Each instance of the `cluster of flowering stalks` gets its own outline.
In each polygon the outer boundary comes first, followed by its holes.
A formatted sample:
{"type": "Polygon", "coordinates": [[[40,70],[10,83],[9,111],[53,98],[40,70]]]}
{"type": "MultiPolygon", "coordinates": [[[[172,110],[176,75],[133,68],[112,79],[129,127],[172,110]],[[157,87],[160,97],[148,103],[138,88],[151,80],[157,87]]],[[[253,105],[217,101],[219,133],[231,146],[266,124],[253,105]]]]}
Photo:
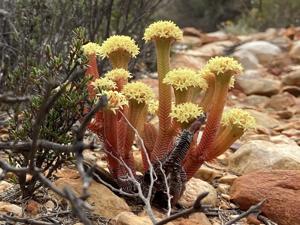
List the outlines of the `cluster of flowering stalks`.
{"type": "MultiPolygon", "coordinates": [[[[170,69],[170,53],[171,45],[182,38],[182,32],[173,22],[165,21],[157,21],[145,29],[144,40],[155,44],[157,60],[157,68],[159,87],[158,100],[150,87],[140,81],[128,82],[131,75],[127,68],[130,60],[138,55],[139,49],[134,40],[127,36],[117,35],[112,36],[103,42],[101,46],[95,43],[89,43],[83,46],[83,52],[89,59],[86,75],[92,77],[88,89],[90,98],[93,99],[106,94],[108,101],[106,108],[98,113],[88,128],[98,135],[103,140],[107,153],[107,159],[111,175],[116,179],[126,176],[127,171],[120,161],[125,162],[135,174],[135,167],[132,149],[136,137],[133,129],[129,126],[128,122],[136,129],[142,138],[149,157],[152,163],[163,160],[173,148],[175,139],[184,129],[188,129],[193,122],[198,118],[205,115],[207,119],[201,138],[198,138],[199,130],[195,134],[182,165],[189,180],[203,163],[217,157],[232,145],[246,130],[255,126],[255,120],[247,112],[236,108],[223,112],[227,97],[228,91],[233,85],[235,77],[241,74],[243,68],[237,61],[229,57],[217,57],[211,58],[201,71],[196,71],[186,68],[170,69]],[[112,66],[112,70],[99,77],[96,64],[97,56],[108,58],[112,66]],[[158,128],[148,121],[149,114],[157,114],[159,121],[158,128]]],[[[141,151],[145,171],[149,168],[145,153],[141,151]]]]}

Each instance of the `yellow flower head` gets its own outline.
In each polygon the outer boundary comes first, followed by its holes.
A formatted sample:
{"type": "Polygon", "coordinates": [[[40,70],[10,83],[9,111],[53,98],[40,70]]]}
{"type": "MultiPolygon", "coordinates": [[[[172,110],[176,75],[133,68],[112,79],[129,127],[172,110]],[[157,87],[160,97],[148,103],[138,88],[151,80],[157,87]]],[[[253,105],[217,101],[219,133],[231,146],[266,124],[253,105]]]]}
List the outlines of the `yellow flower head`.
{"type": "Polygon", "coordinates": [[[183,36],[183,34],[179,27],[173,22],[171,21],[158,21],[153,23],[147,28],[146,29],[144,35],[144,39],[147,43],[148,42],[152,40],[163,38],[166,39],[181,40],[183,36]]]}
{"type": "Polygon", "coordinates": [[[205,80],[199,76],[198,76],[196,72],[190,69],[183,68],[179,68],[169,71],[166,75],[166,76],[163,81],[163,83],[171,85],[175,90],[179,90],[182,91],[183,89],[187,89],[190,87],[200,87],[201,89],[205,89],[207,88],[207,84],[205,80]]]}
{"type": "Polygon", "coordinates": [[[140,105],[140,103],[144,103],[148,104],[150,100],[151,100],[154,98],[154,94],[152,90],[149,86],[144,83],[140,82],[136,81],[138,82],[134,82],[126,84],[123,89],[122,92],[126,97],[129,100],[134,100],[138,102],[140,105]]]}
{"type": "Polygon", "coordinates": [[[128,102],[125,96],[121,93],[117,91],[104,91],[103,94],[105,94],[107,97],[108,101],[107,108],[115,113],[116,113],[117,110],[121,108],[122,109],[124,105],[128,105],[128,102]]]}
{"type": "Polygon", "coordinates": [[[116,88],[116,86],[115,82],[105,77],[103,78],[99,78],[97,79],[93,82],[92,83],[93,86],[100,91],[105,91],[112,90],[116,88]]]}
{"type": "Polygon", "coordinates": [[[236,60],[230,57],[217,57],[219,56],[212,58],[207,62],[206,68],[216,75],[216,78],[226,76],[232,76],[239,75],[243,70],[243,69],[240,63],[236,60]]]}
{"type": "Polygon", "coordinates": [[[100,45],[96,43],[90,42],[82,46],[83,54],[87,56],[93,54],[99,55],[100,53],[100,45]]]}
{"type": "Polygon", "coordinates": [[[120,35],[115,35],[110,37],[102,43],[100,51],[100,56],[101,54],[102,58],[109,57],[110,54],[119,50],[125,51],[129,53],[131,56],[132,57],[136,57],[136,56],[139,52],[139,48],[136,44],[134,40],[128,36],[120,35]]]}
{"type": "Polygon", "coordinates": [[[105,74],[105,77],[111,80],[116,81],[120,79],[124,79],[128,80],[127,79],[132,77],[128,71],[122,68],[117,68],[119,69],[114,69],[110,71],[105,74]]]}
{"type": "Polygon", "coordinates": [[[171,117],[180,123],[187,123],[191,122],[204,113],[202,109],[202,108],[195,104],[190,102],[186,102],[186,103],[179,104],[173,107],[172,106],[172,111],[170,114],[171,117]]]}
{"type": "Polygon", "coordinates": [[[148,112],[153,115],[155,115],[157,113],[158,109],[158,104],[159,104],[157,100],[152,99],[152,100],[149,101],[148,108],[148,112]]]}
{"type": "Polygon", "coordinates": [[[223,126],[232,126],[230,127],[241,129],[245,131],[252,128],[255,128],[256,124],[255,118],[250,115],[247,111],[237,108],[233,108],[229,110],[225,112],[224,112],[221,123],[222,123],[223,126]]]}
{"type": "Polygon", "coordinates": [[[207,67],[206,65],[205,67],[203,67],[199,72],[198,70],[198,75],[204,79],[208,81],[210,79],[208,78],[214,77],[214,73],[211,72],[207,67]]]}

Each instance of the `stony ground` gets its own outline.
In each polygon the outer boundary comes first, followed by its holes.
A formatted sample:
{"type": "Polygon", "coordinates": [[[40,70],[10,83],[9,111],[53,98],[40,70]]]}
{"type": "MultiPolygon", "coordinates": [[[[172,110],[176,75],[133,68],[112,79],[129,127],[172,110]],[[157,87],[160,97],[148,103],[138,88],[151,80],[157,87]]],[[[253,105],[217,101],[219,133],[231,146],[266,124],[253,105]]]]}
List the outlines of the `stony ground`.
{"type": "MultiPolygon", "coordinates": [[[[197,195],[205,191],[210,191],[203,203],[210,205],[212,210],[210,215],[196,213],[187,218],[176,220],[171,224],[183,225],[187,224],[216,225],[222,224],[234,218],[252,205],[266,199],[262,207],[262,215],[267,217],[265,224],[294,225],[300,225],[300,158],[300,28],[280,29],[269,29],[265,32],[244,36],[233,36],[218,32],[205,34],[193,28],[185,28],[183,41],[174,46],[174,53],[172,60],[172,67],[188,67],[196,69],[200,69],[210,57],[218,55],[231,55],[237,58],[243,65],[245,69],[244,74],[237,79],[235,86],[230,94],[227,107],[240,107],[249,111],[256,119],[258,124],[257,129],[246,134],[225,153],[212,162],[206,163],[188,183],[186,190],[179,203],[182,207],[191,207],[197,195]]],[[[56,196],[43,190],[39,193],[41,201],[18,201],[16,188],[11,179],[0,183],[0,213],[13,213],[18,216],[27,215],[35,218],[44,215],[69,224],[76,224],[76,219],[72,217],[70,210],[64,202],[56,196]]],[[[131,205],[104,186],[96,182],[91,185],[91,195],[89,201],[95,209],[90,216],[98,224],[151,224],[145,213],[139,207],[131,205]]],[[[79,192],[81,182],[77,173],[68,167],[56,173],[57,179],[55,183],[60,187],[68,184],[79,192]]],[[[106,166],[100,153],[85,152],[85,156],[89,160],[95,162],[102,167],[106,166]]],[[[146,74],[142,80],[157,90],[157,74],[146,74]]],[[[234,224],[263,224],[252,216],[234,224]]],[[[137,164],[141,166],[140,154],[136,154],[137,164]]],[[[1,139],[8,138],[4,129],[1,133],[1,139]]],[[[158,218],[163,216],[162,211],[155,211],[158,218]]]]}

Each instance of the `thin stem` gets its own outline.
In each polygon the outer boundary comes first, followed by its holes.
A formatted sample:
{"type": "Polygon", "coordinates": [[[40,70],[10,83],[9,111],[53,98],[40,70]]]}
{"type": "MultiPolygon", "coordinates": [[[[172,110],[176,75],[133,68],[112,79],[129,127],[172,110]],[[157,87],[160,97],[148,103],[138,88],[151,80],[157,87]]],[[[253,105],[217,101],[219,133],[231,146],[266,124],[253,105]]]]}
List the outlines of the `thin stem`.
{"type": "Polygon", "coordinates": [[[152,160],[161,159],[164,157],[168,150],[169,145],[170,141],[170,136],[169,132],[170,132],[171,119],[169,115],[171,111],[171,86],[163,83],[163,78],[164,80],[166,74],[170,69],[170,40],[166,39],[160,39],[155,42],[156,46],[157,62],[157,69],[159,80],[159,106],[158,110],[159,126],[159,131],[158,135],[151,158],[152,160]]]}
{"type": "Polygon", "coordinates": [[[227,97],[229,85],[229,82],[224,82],[216,80],[215,87],[215,91],[211,108],[203,134],[200,142],[198,146],[196,147],[194,152],[190,153],[190,155],[185,163],[184,167],[187,174],[188,179],[192,177],[202,164],[205,158],[210,158],[206,155],[209,155],[211,150],[214,145],[214,141],[216,140],[218,130],[219,130],[221,118],[223,110],[227,97]]]}

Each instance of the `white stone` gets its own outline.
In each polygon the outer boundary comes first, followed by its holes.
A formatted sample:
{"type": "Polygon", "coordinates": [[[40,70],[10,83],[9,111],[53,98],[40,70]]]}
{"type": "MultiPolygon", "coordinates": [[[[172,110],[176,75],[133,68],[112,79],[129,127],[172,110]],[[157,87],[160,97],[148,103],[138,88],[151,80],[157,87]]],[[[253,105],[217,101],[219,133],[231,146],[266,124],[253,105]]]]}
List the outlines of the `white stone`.
{"type": "Polygon", "coordinates": [[[235,153],[230,156],[229,161],[229,170],[237,174],[244,174],[253,171],[261,169],[300,169],[300,147],[292,144],[275,144],[271,142],[260,140],[254,140],[248,142],[240,147],[235,153]]]}
{"type": "Polygon", "coordinates": [[[191,178],[186,184],[186,189],[181,197],[178,202],[181,206],[186,207],[191,207],[194,203],[198,196],[204,192],[209,192],[208,196],[204,198],[202,202],[205,204],[215,205],[217,201],[217,195],[216,191],[213,186],[206,182],[196,178],[191,178]]]}
{"type": "Polygon", "coordinates": [[[281,53],[281,49],[277,46],[269,42],[265,41],[253,41],[241,45],[236,49],[238,50],[247,51],[251,53],[256,56],[260,63],[265,63],[270,62],[273,58],[277,56],[281,53]]]}

